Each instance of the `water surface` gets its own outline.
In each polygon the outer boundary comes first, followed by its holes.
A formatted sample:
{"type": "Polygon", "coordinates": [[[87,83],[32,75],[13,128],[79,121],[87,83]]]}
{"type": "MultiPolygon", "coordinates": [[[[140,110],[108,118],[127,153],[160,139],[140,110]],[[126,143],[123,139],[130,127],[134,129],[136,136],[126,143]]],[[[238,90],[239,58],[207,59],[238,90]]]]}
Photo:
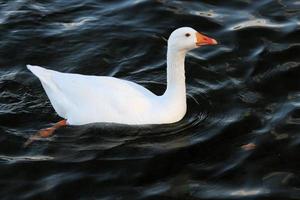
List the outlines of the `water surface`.
{"type": "Polygon", "coordinates": [[[148,1],[119,0],[115,1],[77,0],[67,1],[17,0],[0,2],[0,195],[2,200],[19,199],[144,199],[300,199],[300,164],[299,160],[300,140],[300,39],[300,2],[295,0],[270,0],[250,1],[246,0],[222,1],[168,1],[164,0],[148,1]],[[106,124],[92,124],[84,126],[62,128],[51,138],[38,141],[26,149],[22,144],[39,129],[49,126],[60,119],[55,113],[37,78],[26,69],[25,64],[39,65],[59,71],[95,75],[113,76],[137,82],[150,89],[157,94],[162,94],[166,86],[166,39],[173,30],[183,26],[189,26],[218,40],[220,45],[198,49],[188,53],[186,61],[186,72],[188,112],[184,119],[177,123],[168,125],[129,126],[106,124]],[[253,144],[257,146],[251,150],[244,150],[242,145],[253,144]]]}

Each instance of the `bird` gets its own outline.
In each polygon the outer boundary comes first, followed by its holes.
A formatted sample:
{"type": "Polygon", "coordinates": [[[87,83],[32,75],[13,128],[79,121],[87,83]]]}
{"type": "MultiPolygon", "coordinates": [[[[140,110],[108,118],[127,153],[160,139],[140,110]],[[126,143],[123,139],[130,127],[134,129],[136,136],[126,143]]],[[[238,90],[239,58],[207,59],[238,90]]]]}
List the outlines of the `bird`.
{"type": "Polygon", "coordinates": [[[190,27],[182,27],[173,31],[170,35],[167,44],[167,86],[165,92],[161,96],[156,95],[144,87],[134,82],[113,77],[107,76],[84,75],[71,73],[64,73],[32,65],[27,65],[27,67],[40,81],[56,113],[63,119],[50,128],[42,129],[28,141],[29,143],[38,137],[49,137],[57,129],[63,126],[72,125],[81,125],[100,122],[125,124],[132,125],[159,124],[168,124],[180,121],[185,115],[187,110],[186,97],[185,68],[185,56],[188,51],[207,45],[215,45],[219,43],[215,40],[197,31],[190,27]]]}

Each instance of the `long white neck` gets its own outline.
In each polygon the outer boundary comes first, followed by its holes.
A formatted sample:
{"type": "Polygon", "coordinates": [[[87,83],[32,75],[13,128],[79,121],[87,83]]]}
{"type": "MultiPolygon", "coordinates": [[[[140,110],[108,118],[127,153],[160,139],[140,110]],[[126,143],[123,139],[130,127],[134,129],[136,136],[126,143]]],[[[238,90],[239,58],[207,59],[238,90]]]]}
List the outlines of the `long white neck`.
{"type": "Polygon", "coordinates": [[[180,104],[184,104],[185,107],[186,105],[186,95],[185,74],[185,66],[184,66],[186,51],[179,51],[176,49],[172,48],[172,46],[168,45],[167,58],[167,88],[163,96],[167,97],[169,100],[176,101],[180,102],[180,104]]]}

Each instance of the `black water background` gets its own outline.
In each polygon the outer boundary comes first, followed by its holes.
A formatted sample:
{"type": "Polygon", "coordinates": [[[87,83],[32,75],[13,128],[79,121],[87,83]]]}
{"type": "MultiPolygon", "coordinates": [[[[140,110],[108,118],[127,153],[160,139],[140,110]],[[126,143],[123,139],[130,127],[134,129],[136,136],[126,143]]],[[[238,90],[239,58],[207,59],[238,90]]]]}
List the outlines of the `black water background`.
{"type": "Polygon", "coordinates": [[[227,1],[128,1],[115,1],[77,0],[67,1],[17,0],[0,2],[0,193],[1,199],[273,199],[300,199],[300,164],[299,160],[300,136],[300,72],[299,68],[300,2],[295,0],[227,1]],[[166,78],[165,69],[166,39],[173,30],[182,26],[190,26],[220,41],[219,47],[207,47],[190,52],[186,60],[186,71],[188,102],[188,113],[183,120],[175,124],[159,126],[129,126],[105,124],[95,124],[78,127],[61,128],[54,137],[39,141],[26,149],[22,146],[28,137],[41,128],[47,127],[59,119],[52,108],[38,80],[26,69],[25,64],[34,64],[60,71],[87,74],[113,76],[137,82],[159,94],[164,91],[166,78]],[[257,144],[255,150],[245,151],[240,147],[249,143],[257,144]]]}

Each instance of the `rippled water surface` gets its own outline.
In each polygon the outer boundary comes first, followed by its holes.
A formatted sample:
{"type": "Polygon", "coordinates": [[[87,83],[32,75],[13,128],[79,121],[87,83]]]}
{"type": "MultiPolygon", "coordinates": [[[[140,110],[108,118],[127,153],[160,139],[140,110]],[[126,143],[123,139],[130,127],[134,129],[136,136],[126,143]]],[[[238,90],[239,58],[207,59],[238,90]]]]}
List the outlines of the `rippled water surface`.
{"type": "Polygon", "coordinates": [[[128,0],[118,1],[74,0],[70,1],[58,0],[13,0],[0,2],[0,195],[2,200],[21,199],[99,199],[104,200],[131,199],[300,199],[300,45],[300,2],[296,0],[261,0],[207,1],[128,0]],[[221,45],[201,48],[189,53],[186,60],[186,75],[188,99],[188,112],[184,119],[177,123],[168,125],[129,126],[110,124],[94,124],[61,128],[52,138],[40,140],[26,148],[22,144],[39,129],[46,127],[59,120],[39,82],[26,68],[25,64],[35,64],[59,71],[86,74],[113,76],[137,82],[161,95],[166,87],[166,40],[172,31],[180,26],[189,26],[218,40],[221,45]]]}

